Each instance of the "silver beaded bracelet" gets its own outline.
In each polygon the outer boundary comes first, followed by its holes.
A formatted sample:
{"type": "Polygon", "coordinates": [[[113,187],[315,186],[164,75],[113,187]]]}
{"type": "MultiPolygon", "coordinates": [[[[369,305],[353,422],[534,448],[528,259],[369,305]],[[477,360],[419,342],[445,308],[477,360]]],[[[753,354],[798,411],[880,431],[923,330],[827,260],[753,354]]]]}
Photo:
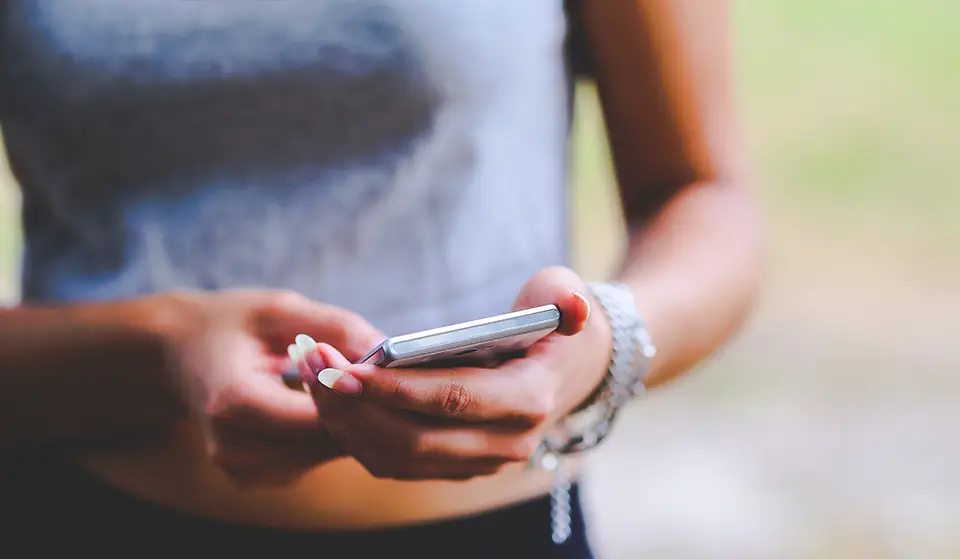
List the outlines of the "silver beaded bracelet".
{"type": "Polygon", "coordinates": [[[540,446],[531,458],[531,465],[554,472],[554,485],[551,491],[551,516],[552,538],[556,544],[563,544],[571,534],[570,486],[571,481],[564,467],[563,457],[590,450],[598,446],[609,434],[621,409],[635,397],[645,392],[644,381],[656,349],[642,319],[638,313],[632,291],[623,283],[595,283],[588,286],[607,317],[611,326],[613,349],[606,375],[601,385],[588,402],[577,411],[559,422],[556,429],[544,438],[540,446]]]}

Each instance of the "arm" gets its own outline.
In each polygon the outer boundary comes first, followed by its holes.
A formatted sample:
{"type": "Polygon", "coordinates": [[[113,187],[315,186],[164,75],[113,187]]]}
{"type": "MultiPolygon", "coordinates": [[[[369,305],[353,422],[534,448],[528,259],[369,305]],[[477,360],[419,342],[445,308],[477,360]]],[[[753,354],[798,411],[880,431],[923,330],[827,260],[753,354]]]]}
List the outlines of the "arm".
{"type": "MultiPolygon", "coordinates": [[[[581,21],[592,52],[592,66],[603,104],[631,240],[621,278],[631,287],[659,351],[646,382],[650,386],[660,384],[687,369],[716,349],[743,321],[754,298],[760,274],[760,237],[754,200],[744,183],[728,90],[729,76],[721,3],[696,0],[581,0],[581,21]]],[[[525,355],[493,369],[381,369],[367,364],[353,365],[327,348],[310,373],[322,366],[342,369],[322,371],[323,384],[313,373],[306,379],[334,434],[373,475],[403,479],[461,479],[493,472],[503,463],[528,460],[554,422],[583,401],[604,377],[610,358],[610,326],[602,319],[592,318],[559,332],[574,336],[548,336],[525,355]],[[412,422],[404,411],[413,411],[456,423],[412,422]]],[[[519,308],[554,303],[568,319],[589,315],[580,298],[585,286],[572,270],[548,268],[530,278],[517,299],[519,308]]]]}
{"type": "Polygon", "coordinates": [[[761,266],[761,245],[756,201],[747,184],[733,105],[726,1],[704,2],[697,0],[614,0],[607,2],[582,2],[579,17],[605,115],[611,148],[630,237],[621,279],[633,288],[640,310],[659,349],[647,383],[655,387],[689,368],[720,346],[744,322],[758,289],[761,266]]]}
{"type": "Polygon", "coordinates": [[[164,324],[176,312],[165,305],[153,305],[148,299],[138,301],[51,307],[21,307],[0,310],[0,448],[15,444],[49,442],[133,433],[169,424],[183,417],[185,410],[168,375],[164,374],[165,355],[162,332],[168,329],[164,324]]]}

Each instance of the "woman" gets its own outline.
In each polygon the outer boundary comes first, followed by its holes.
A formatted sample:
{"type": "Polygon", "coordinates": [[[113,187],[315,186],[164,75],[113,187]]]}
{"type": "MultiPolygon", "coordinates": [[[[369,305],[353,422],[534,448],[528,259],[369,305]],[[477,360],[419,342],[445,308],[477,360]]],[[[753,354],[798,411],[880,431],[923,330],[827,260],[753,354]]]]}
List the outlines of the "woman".
{"type": "MultiPolygon", "coordinates": [[[[613,356],[653,352],[633,334],[648,336],[659,350],[651,362],[637,357],[627,372],[652,388],[707,356],[741,323],[754,293],[758,275],[757,218],[743,178],[731,108],[727,40],[721,2],[579,2],[566,15],[559,3],[425,0],[274,2],[67,1],[11,0],[2,4],[2,122],[11,166],[22,187],[25,248],[22,305],[0,312],[0,422],[7,460],[4,495],[8,535],[29,537],[32,548],[65,542],[101,553],[197,548],[233,553],[305,549],[325,557],[374,557],[393,551],[427,557],[590,557],[575,487],[547,498],[558,477],[525,467],[528,457],[582,408],[611,404],[613,356]],[[569,20],[577,25],[569,43],[598,82],[631,235],[619,284],[590,288],[566,267],[565,162],[570,88],[563,54],[569,20]],[[549,302],[561,306],[565,324],[525,357],[490,370],[390,371],[350,365],[387,334],[399,334],[549,302]],[[292,391],[277,380],[289,365],[287,346],[302,333],[292,351],[311,392],[292,391]]],[[[571,436],[545,447],[565,455],[571,436]]]]}

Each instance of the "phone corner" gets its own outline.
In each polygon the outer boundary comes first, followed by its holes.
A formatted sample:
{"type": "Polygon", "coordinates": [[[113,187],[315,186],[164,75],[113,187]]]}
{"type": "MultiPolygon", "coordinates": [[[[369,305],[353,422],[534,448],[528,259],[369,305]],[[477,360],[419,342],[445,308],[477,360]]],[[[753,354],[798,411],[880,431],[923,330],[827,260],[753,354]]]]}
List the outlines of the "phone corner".
{"type": "Polygon", "coordinates": [[[397,359],[397,350],[396,343],[391,339],[386,339],[381,345],[378,352],[380,360],[390,362],[397,359]]]}

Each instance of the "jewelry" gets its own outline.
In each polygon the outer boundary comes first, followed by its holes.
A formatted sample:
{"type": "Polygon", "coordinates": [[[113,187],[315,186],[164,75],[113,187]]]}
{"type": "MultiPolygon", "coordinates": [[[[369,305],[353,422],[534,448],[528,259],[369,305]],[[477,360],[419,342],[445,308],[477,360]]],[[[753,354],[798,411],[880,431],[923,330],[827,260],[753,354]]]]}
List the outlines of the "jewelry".
{"type": "Polygon", "coordinates": [[[545,437],[530,460],[529,465],[554,472],[554,485],[551,491],[551,524],[553,542],[563,544],[571,534],[570,486],[571,481],[563,463],[563,457],[595,449],[609,434],[621,409],[635,397],[646,392],[644,382],[651,361],[656,354],[656,348],[637,310],[633,292],[623,283],[596,283],[588,286],[609,320],[613,339],[613,350],[605,378],[598,389],[577,411],[562,419],[551,433],[545,437]]]}

